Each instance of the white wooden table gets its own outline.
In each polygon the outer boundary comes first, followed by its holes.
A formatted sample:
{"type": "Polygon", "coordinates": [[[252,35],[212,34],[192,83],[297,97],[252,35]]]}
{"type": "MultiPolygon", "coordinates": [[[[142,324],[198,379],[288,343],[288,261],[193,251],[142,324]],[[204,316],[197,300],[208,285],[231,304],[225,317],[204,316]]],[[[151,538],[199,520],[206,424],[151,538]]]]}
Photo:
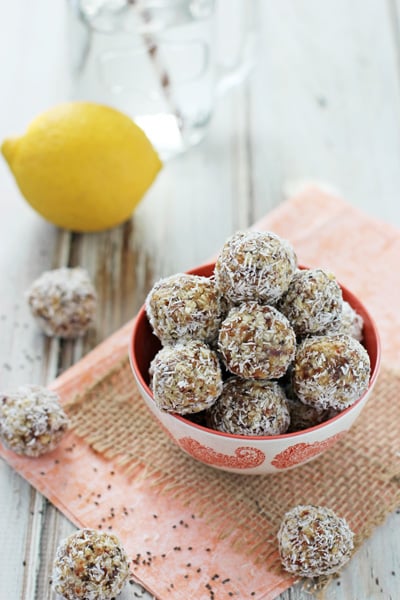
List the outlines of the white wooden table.
{"type": "MultiPolygon", "coordinates": [[[[0,375],[1,390],[27,382],[47,383],[134,314],[155,278],[194,266],[213,253],[235,229],[244,228],[280,202],[296,182],[309,179],[332,183],[349,200],[367,212],[400,225],[400,2],[396,0],[260,0],[260,43],[257,67],[246,85],[227,96],[217,110],[209,133],[202,145],[168,164],[130,222],[114,230],[95,235],[75,235],[60,231],[43,221],[24,203],[5,164],[0,160],[0,375]],[[31,281],[45,269],[80,264],[89,270],[97,286],[100,307],[96,334],[76,343],[44,340],[32,322],[22,295],[31,281]]],[[[0,138],[21,133],[32,117],[69,95],[65,71],[65,4],[51,0],[16,0],[0,4],[0,138]]],[[[48,583],[51,562],[59,540],[74,529],[71,524],[4,463],[0,462],[0,600],[42,600],[54,598],[48,583]]],[[[330,585],[326,600],[400,599],[400,514],[393,514],[360,550],[337,582],[330,585]]],[[[283,595],[281,599],[310,598],[296,588],[283,595]]],[[[139,589],[128,586],[123,598],[134,598],[139,589]]]]}

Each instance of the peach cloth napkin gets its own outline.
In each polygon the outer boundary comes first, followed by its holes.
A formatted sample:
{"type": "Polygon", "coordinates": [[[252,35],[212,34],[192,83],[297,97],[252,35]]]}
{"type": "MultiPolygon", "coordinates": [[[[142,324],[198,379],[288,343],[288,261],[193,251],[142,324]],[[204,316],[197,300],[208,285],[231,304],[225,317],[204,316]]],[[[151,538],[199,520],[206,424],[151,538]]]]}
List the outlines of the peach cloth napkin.
{"type": "MultiPolygon", "coordinates": [[[[0,446],[0,455],[18,472],[43,494],[79,527],[112,527],[119,535],[131,557],[136,560],[135,577],[161,600],[172,598],[176,600],[201,600],[229,598],[264,600],[273,599],[292,584],[293,580],[282,571],[269,571],[266,565],[243,560],[243,555],[233,549],[228,539],[220,539],[215,532],[215,525],[193,515],[190,507],[179,501],[173,503],[167,495],[160,494],[149,478],[133,475],[129,477],[109,460],[94,451],[71,430],[56,451],[38,459],[21,458],[0,446]],[[185,575],[189,562],[200,566],[188,579],[185,575]],[[152,556],[163,557],[152,564],[152,556]]],[[[324,266],[334,271],[339,280],[363,300],[375,319],[382,338],[383,363],[387,368],[397,367],[400,351],[400,273],[398,266],[400,254],[400,232],[391,226],[372,219],[333,195],[317,187],[309,187],[258,222],[253,228],[271,230],[290,240],[296,249],[300,263],[309,266],[324,266]]],[[[60,393],[64,404],[100,379],[125,357],[132,326],[129,322],[56,380],[50,387],[60,393]]]]}

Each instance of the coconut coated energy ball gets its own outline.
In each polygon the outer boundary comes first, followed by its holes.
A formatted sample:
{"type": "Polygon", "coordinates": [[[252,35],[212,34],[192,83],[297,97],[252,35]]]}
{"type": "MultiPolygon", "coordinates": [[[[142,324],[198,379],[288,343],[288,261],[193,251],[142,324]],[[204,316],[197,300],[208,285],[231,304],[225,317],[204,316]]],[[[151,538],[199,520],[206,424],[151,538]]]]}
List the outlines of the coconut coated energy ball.
{"type": "Polygon", "coordinates": [[[238,304],[244,301],[256,301],[260,303],[273,304],[286,292],[296,270],[297,260],[294,250],[287,241],[270,232],[248,231],[250,232],[238,232],[228,239],[224,245],[215,265],[215,278],[216,286],[224,297],[232,304],[238,304]]]}
{"type": "Polygon", "coordinates": [[[208,412],[208,424],[212,429],[231,434],[257,436],[279,435],[287,431],[290,419],[285,394],[276,382],[244,380],[234,377],[225,382],[221,396],[208,412]]]}
{"type": "Polygon", "coordinates": [[[302,335],[323,333],[327,327],[338,323],[342,312],[342,292],[335,278],[332,274],[320,269],[298,270],[294,275],[287,292],[280,301],[278,305],[279,310],[285,314],[297,335],[302,335]]]}
{"type": "Polygon", "coordinates": [[[121,592],[129,573],[129,560],[125,551],[115,535],[90,529],[83,529],[74,533],[61,542],[57,550],[53,568],[52,583],[54,590],[66,600],[112,600],[121,592]]]}
{"type": "Polygon", "coordinates": [[[312,406],[304,404],[297,399],[293,398],[288,398],[287,403],[290,415],[290,424],[288,432],[295,432],[310,428],[320,424],[331,418],[337,414],[333,409],[322,409],[312,406]]]}
{"type": "Polygon", "coordinates": [[[40,277],[33,282],[27,293],[28,302],[32,313],[43,332],[50,337],[75,338],[84,335],[94,320],[96,308],[96,292],[86,270],[79,268],[62,268],[44,272],[40,277]]]}
{"type": "Polygon", "coordinates": [[[157,353],[150,366],[150,373],[152,377],[152,388],[155,404],[163,411],[185,414],[194,413],[207,409],[216,401],[222,391],[222,377],[217,355],[205,344],[199,341],[192,341],[185,344],[177,344],[173,346],[166,346],[157,353]]]}
{"type": "Polygon", "coordinates": [[[335,573],[350,559],[353,549],[353,533],[344,519],[339,517],[331,509],[310,505],[300,505],[287,512],[283,517],[278,534],[279,551],[283,567],[292,574],[307,577],[313,577],[335,573]]]}
{"type": "Polygon", "coordinates": [[[5,446],[17,454],[33,457],[39,456],[51,451],[57,447],[68,427],[68,419],[59,403],[59,397],[56,393],[41,386],[33,385],[20,386],[15,392],[0,396],[0,437],[5,446]]]}
{"type": "Polygon", "coordinates": [[[370,362],[368,354],[364,347],[355,339],[347,335],[316,336],[305,339],[298,347],[294,363],[293,376],[293,389],[300,401],[319,409],[325,409],[330,408],[341,411],[355,402],[368,389],[370,374],[370,362]]]}
{"type": "Polygon", "coordinates": [[[179,273],[158,281],[151,290],[146,300],[146,313],[156,335],[164,345],[196,339],[209,343],[217,337],[222,311],[220,297],[213,279],[192,275],[179,273]]]}
{"type": "Polygon", "coordinates": [[[340,319],[339,326],[337,332],[338,333],[350,335],[352,337],[361,342],[363,338],[363,328],[364,324],[363,319],[351,306],[347,301],[343,301],[343,306],[340,319]]]}
{"type": "Polygon", "coordinates": [[[284,375],[295,354],[296,340],[294,332],[287,319],[284,315],[274,308],[266,305],[262,306],[255,302],[246,302],[237,307],[232,308],[223,322],[220,329],[218,341],[218,347],[227,369],[236,375],[244,378],[265,379],[275,379],[284,375]]]}

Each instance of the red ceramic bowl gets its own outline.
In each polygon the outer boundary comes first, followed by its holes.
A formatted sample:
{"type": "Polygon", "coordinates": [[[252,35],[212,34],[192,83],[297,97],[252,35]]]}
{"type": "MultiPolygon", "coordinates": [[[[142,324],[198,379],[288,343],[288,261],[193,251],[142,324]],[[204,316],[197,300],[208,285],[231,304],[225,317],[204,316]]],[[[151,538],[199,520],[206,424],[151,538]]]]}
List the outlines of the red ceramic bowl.
{"type": "MultiPolygon", "coordinates": [[[[140,309],[134,325],[129,348],[129,353],[132,370],[143,398],[148,407],[178,446],[197,460],[219,469],[246,474],[261,474],[274,473],[293,468],[315,458],[329,448],[348,431],[367,402],[377,377],[380,363],[380,342],[376,326],[362,302],[343,286],[341,286],[344,298],[364,319],[364,344],[369,354],[371,365],[371,375],[368,390],[351,406],[330,420],[308,429],[293,433],[274,436],[243,436],[218,432],[192,422],[181,416],[160,411],[154,402],[149,385],[149,365],[161,346],[159,341],[153,333],[145,312],[144,306],[140,309]]],[[[209,277],[213,274],[214,263],[209,263],[188,271],[193,274],[209,277]]]]}

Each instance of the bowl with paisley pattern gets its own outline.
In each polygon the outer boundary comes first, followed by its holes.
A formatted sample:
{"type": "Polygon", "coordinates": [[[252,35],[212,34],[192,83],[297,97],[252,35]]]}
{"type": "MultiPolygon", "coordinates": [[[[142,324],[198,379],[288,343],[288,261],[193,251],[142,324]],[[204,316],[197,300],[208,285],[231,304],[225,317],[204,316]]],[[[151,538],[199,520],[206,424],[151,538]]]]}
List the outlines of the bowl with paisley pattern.
{"type": "MultiPolygon", "coordinates": [[[[362,343],[368,353],[371,367],[368,389],[350,406],[319,424],[295,432],[266,436],[252,436],[231,434],[209,428],[199,418],[162,411],[156,406],[151,388],[149,371],[150,363],[161,348],[160,342],[154,334],[143,306],[136,317],[129,345],[129,354],[132,371],[142,398],[161,426],[169,435],[172,442],[194,459],[217,469],[244,474],[266,474],[277,473],[297,467],[318,457],[329,449],[348,432],[368,401],[378,375],[380,360],[380,345],[379,336],[374,321],[361,301],[345,287],[341,285],[343,298],[363,319],[362,343]]],[[[208,263],[188,272],[205,277],[213,277],[214,263],[208,263]]]]}

